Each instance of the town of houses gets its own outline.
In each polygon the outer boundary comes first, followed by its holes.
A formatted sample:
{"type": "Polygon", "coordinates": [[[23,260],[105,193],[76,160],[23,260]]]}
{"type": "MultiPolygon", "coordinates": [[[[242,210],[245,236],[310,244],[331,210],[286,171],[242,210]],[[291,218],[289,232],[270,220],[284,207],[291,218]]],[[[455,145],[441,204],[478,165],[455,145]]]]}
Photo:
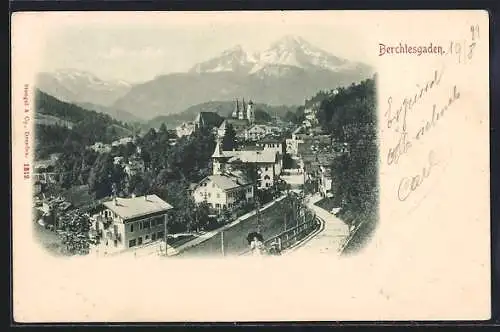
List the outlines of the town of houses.
{"type": "MultiPolygon", "coordinates": [[[[332,178],[330,172],[330,165],[334,157],[331,146],[335,146],[329,135],[324,135],[319,128],[316,116],[318,103],[305,109],[305,118],[302,124],[293,126],[279,121],[264,124],[255,122],[255,111],[253,101],[248,102],[236,100],[232,114],[226,119],[213,112],[200,112],[193,121],[183,123],[175,128],[178,138],[191,135],[201,127],[212,129],[216,137],[215,147],[211,156],[212,166],[211,173],[200,181],[189,186],[189,193],[196,204],[207,203],[212,211],[217,214],[227,210],[232,210],[255,199],[256,190],[264,191],[274,187],[279,183],[288,182],[290,188],[300,189],[306,181],[314,184],[314,190],[324,196],[331,195],[332,178]],[[224,150],[222,142],[229,125],[234,129],[238,143],[233,150],[224,150]],[[253,169],[257,177],[253,180],[248,175],[247,169],[253,169]]],[[[92,222],[90,229],[92,236],[102,239],[94,250],[103,250],[107,253],[128,251],[130,249],[166,241],[169,213],[175,207],[153,194],[147,194],[142,196],[120,197],[115,196],[98,204],[100,208],[89,218],[92,222]]],[[[45,197],[40,192],[40,185],[54,180],[51,168],[59,156],[55,153],[50,159],[37,161],[34,173],[36,204],[43,214],[49,214],[56,206],[64,211],[71,210],[71,203],[61,197],[45,197]]],[[[126,160],[119,156],[114,158],[113,163],[122,167],[128,177],[144,172],[145,166],[138,150],[126,160]]],[[[109,144],[97,142],[88,148],[101,153],[109,152],[113,146],[125,145],[134,141],[134,137],[126,137],[109,144]]],[[[177,144],[174,138],[169,144],[177,144]]],[[[336,151],[342,151],[342,147],[336,147],[336,151]]]]}

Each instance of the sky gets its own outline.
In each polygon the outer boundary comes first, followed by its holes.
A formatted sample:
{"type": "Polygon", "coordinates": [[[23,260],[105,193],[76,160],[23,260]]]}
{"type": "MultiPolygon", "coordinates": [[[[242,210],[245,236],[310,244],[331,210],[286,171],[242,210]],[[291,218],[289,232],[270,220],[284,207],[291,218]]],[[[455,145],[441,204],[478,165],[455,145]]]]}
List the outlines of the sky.
{"type": "Polygon", "coordinates": [[[179,12],[161,13],[148,12],[138,13],[84,13],[46,13],[40,20],[39,28],[45,30],[41,44],[43,48],[40,67],[40,71],[52,71],[69,68],[88,71],[105,80],[124,80],[132,83],[146,81],[162,74],[186,71],[195,64],[209,59],[236,45],[240,45],[248,52],[264,51],[271,43],[286,35],[300,36],[312,44],[340,57],[370,63],[366,50],[367,46],[362,39],[370,29],[354,23],[363,19],[363,13],[327,12],[276,12],[197,12],[183,13],[179,12]]]}

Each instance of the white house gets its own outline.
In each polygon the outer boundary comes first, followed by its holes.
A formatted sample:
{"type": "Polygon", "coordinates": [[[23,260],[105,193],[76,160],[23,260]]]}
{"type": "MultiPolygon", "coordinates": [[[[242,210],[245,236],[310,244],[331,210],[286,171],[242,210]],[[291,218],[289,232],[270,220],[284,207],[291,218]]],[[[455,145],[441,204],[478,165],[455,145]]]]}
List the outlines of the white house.
{"type": "Polygon", "coordinates": [[[165,231],[169,212],[173,207],[155,195],[145,195],[145,196],[126,198],[117,197],[112,200],[103,203],[100,212],[95,215],[91,218],[92,222],[91,231],[96,235],[100,242],[99,247],[109,252],[121,251],[152,242],[164,239],[166,234],[165,231]]]}
{"type": "Polygon", "coordinates": [[[331,170],[329,167],[325,166],[320,166],[319,169],[319,190],[322,195],[324,197],[331,193],[332,187],[332,181],[331,170]]]}
{"type": "Polygon", "coordinates": [[[198,183],[193,189],[192,194],[195,203],[207,202],[211,208],[216,210],[231,209],[239,205],[252,200],[254,196],[253,189],[253,184],[242,177],[235,176],[230,174],[217,174],[208,176],[198,183]]]}
{"type": "Polygon", "coordinates": [[[244,135],[246,140],[248,140],[255,141],[263,138],[270,133],[269,129],[264,125],[254,125],[246,129],[244,135]]]}

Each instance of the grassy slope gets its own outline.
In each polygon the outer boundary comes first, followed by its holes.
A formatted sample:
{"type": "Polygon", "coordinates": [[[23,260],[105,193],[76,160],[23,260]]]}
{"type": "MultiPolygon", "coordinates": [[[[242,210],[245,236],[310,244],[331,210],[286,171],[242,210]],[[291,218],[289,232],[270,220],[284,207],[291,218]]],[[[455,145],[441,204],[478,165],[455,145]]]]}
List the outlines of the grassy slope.
{"type": "MultiPolygon", "coordinates": [[[[257,230],[257,216],[252,216],[224,232],[225,255],[237,255],[249,248],[246,238],[249,233],[257,230]]],[[[271,207],[261,213],[261,232],[265,240],[266,240],[284,231],[284,220],[282,211],[285,199],[271,207]]],[[[181,253],[179,257],[221,256],[221,234],[217,235],[195,247],[189,249],[181,253]]],[[[292,226],[288,225],[289,229],[292,226]]]]}

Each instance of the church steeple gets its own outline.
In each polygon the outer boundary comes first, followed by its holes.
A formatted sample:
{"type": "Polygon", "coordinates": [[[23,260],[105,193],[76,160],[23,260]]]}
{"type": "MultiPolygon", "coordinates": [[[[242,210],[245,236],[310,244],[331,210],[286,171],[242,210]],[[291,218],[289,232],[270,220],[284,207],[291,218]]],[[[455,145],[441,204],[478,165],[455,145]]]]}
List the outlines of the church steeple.
{"type": "Polygon", "coordinates": [[[238,119],[243,119],[245,118],[245,114],[244,114],[245,112],[243,108],[240,108],[240,106],[238,103],[238,119]]]}
{"type": "Polygon", "coordinates": [[[221,174],[223,166],[222,160],[221,159],[225,157],[223,153],[222,142],[223,141],[219,138],[216,139],[216,144],[214,152],[212,155],[213,175],[221,174]]]}
{"type": "Polygon", "coordinates": [[[224,157],[222,147],[222,140],[219,138],[216,139],[216,144],[214,152],[212,155],[212,158],[217,158],[224,157]]]}
{"type": "Polygon", "coordinates": [[[239,108],[238,101],[239,100],[235,99],[235,105],[232,115],[233,118],[238,118],[239,112],[239,108]]]}

